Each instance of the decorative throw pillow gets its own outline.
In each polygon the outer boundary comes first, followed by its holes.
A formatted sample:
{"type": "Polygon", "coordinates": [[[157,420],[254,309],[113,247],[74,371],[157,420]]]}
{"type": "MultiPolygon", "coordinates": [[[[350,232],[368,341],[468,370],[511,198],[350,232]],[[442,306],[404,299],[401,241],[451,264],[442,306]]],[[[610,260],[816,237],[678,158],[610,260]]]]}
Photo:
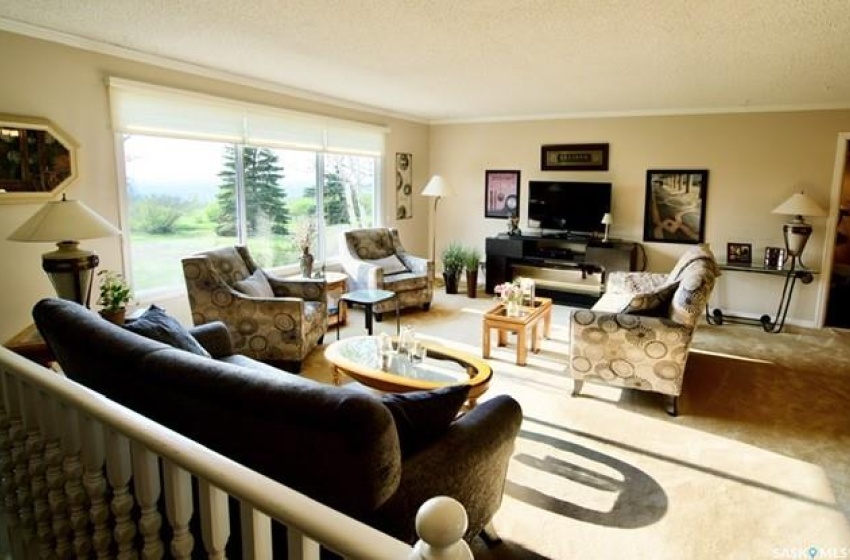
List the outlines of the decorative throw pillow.
{"type": "Polygon", "coordinates": [[[252,275],[240,281],[234,283],[233,288],[240,292],[253,297],[274,297],[274,293],[266,277],[261,269],[257,269],[252,275]]]}
{"type": "Polygon", "coordinates": [[[650,316],[667,316],[674,295],[679,286],[679,281],[659,287],[652,291],[635,294],[619,311],[621,313],[650,316]]]}
{"type": "Polygon", "coordinates": [[[383,395],[381,400],[391,413],[395,421],[402,453],[402,457],[408,457],[445,433],[458,414],[461,407],[468,397],[470,386],[465,384],[444,387],[432,390],[383,395]]]}
{"type": "Polygon", "coordinates": [[[409,272],[409,270],[403,261],[396,255],[391,255],[387,257],[379,259],[363,259],[366,261],[383,269],[384,276],[390,276],[407,272],[409,272]]]}
{"type": "Polygon", "coordinates": [[[161,308],[152,304],[139,318],[125,324],[127,330],[146,337],[172,346],[176,348],[206,357],[212,357],[198,342],[177,320],[170,316],[161,308]]]}

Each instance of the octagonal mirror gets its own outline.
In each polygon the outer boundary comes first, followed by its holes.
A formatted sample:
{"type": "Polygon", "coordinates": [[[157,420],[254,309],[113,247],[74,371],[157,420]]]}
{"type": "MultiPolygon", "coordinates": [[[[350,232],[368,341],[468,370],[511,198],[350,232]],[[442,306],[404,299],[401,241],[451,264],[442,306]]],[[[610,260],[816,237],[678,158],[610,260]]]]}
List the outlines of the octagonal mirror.
{"type": "Polygon", "coordinates": [[[76,155],[77,143],[55,125],[46,119],[0,114],[0,203],[34,202],[50,200],[64,190],[77,177],[76,155]]]}

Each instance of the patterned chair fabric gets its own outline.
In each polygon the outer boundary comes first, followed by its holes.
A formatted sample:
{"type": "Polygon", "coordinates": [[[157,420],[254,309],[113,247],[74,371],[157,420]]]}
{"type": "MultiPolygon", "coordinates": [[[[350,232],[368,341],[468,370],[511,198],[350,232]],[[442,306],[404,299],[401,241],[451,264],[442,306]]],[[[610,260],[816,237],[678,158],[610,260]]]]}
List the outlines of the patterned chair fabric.
{"type": "Polygon", "coordinates": [[[670,413],[676,415],[676,397],[680,396],[690,343],[720,271],[708,245],[696,245],[683,254],[672,271],[666,275],[651,273],[611,273],[605,296],[592,309],[573,312],[571,319],[571,341],[570,374],[576,382],[574,394],[578,392],[585,381],[656,392],[673,397],[670,413]],[[672,293],[672,298],[644,315],[639,312],[624,313],[611,307],[611,302],[630,302],[653,301],[653,294],[672,293]]]}
{"type": "MultiPolygon", "coordinates": [[[[398,231],[394,228],[365,228],[350,230],[342,233],[340,239],[340,262],[344,271],[349,277],[349,290],[376,289],[388,290],[397,293],[399,309],[421,306],[427,310],[432,302],[434,279],[434,264],[431,260],[409,254],[405,250],[399,239],[398,231]],[[388,275],[380,265],[373,262],[397,255],[408,271],[388,275]]],[[[393,299],[374,305],[374,312],[381,313],[394,310],[396,305],[393,299]]]]}
{"type": "Polygon", "coordinates": [[[281,279],[270,275],[258,267],[245,246],[235,246],[201,252],[182,259],[183,270],[194,324],[199,325],[216,321],[223,321],[232,335],[235,352],[266,362],[279,363],[288,369],[298,373],[301,362],[322,339],[327,329],[326,286],[324,280],[304,279],[281,279]],[[245,294],[234,288],[235,284],[248,278],[258,270],[266,277],[275,297],[256,297],[245,294]]]}

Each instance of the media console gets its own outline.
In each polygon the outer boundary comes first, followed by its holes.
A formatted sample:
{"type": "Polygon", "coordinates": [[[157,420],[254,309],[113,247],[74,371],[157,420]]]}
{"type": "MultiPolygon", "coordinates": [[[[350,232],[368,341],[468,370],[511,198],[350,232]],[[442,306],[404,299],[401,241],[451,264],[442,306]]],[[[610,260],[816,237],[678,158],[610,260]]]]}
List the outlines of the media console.
{"type": "Polygon", "coordinates": [[[637,271],[638,243],[619,241],[603,242],[597,239],[550,235],[529,235],[511,236],[503,235],[487,238],[485,244],[486,292],[492,294],[496,285],[510,281],[516,277],[527,277],[535,280],[537,294],[547,296],[560,303],[590,306],[603,294],[605,283],[605,275],[611,271],[637,271]]]}

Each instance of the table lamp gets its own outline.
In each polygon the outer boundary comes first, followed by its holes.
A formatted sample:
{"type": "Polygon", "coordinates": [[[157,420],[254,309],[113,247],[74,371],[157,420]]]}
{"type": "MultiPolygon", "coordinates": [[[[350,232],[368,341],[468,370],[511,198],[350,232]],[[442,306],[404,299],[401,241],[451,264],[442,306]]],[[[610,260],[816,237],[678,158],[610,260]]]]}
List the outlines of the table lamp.
{"type": "Polygon", "coordinates": [[[432,241],[432,247],[431,256],[436,262],[436,227],[437,205],[440,198],[453,195],[453,191],[445,180],[439,175],[433,175],[421,192],[421,196],[432,197],[435,199],[434,204],[434,227],[432,241]]]}
{"type": "Polygon", "coordinates": [[[610,213],[605,213],[602,218],[601,222],[605,227],[605,231],[604,236],[602,240],[603,243],[609,243],[609,228],[612,222],[612,218],[610,213]]]}
{"type": "Polygon", "coordinates": [[[99,262],[99,258],[94,252],[78,248],[79,240],[119,235],[119,230],[81,202],[77,200],[67,200],[64,194],[61,200],[48,202],[35,214],[14,231],[7,239],[13,241],[36,242],[56,242],[57,250],[42,254],[42,264],[59,298],[75,301],[88,307],[89,303],[93,272],[99,262]]]}
{"type": "Polygon", "coordinates": [[[780,205],[773,209],[772,213],[791,215],[795,218],[783,225],[783,229],[787,253],[791,259],[792,270],[798,262],[803,267],[801,256],[812,231],[812,226],[804,221],[804,216],[820,217],[826,215],[826,211],[819,206],[815,201],[802,192],[793,195],[780,205]]]}

